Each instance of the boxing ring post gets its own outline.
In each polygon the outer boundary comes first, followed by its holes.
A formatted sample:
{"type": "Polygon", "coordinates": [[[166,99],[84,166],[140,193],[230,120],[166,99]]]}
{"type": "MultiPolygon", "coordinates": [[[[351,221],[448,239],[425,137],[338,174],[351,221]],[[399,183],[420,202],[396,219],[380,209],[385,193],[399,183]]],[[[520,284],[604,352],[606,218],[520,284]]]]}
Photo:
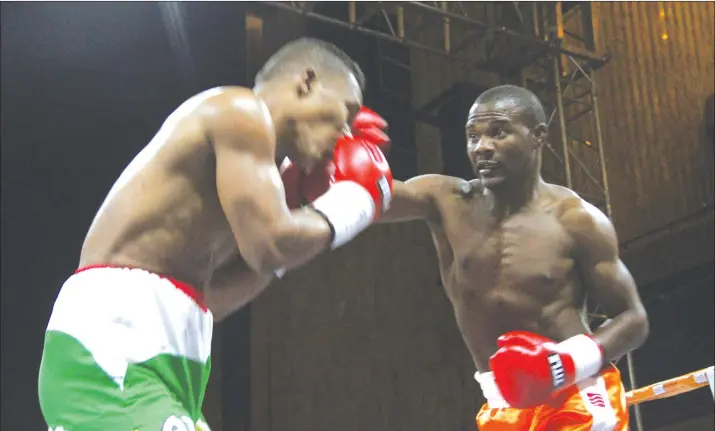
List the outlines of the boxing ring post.
{"type": "MultiPolygon", "coordinates": [[[[632,352],[627,352],[626,359],[628,372],[630,384],[632,391],[637,387],[635,373],[635,366],[632,354],[632,352]]],[[[637,431],[644,431],[643,424],[642,415],[639,404],[634,404],[633,407],[634,416],[636,423],[637,431]]]]}

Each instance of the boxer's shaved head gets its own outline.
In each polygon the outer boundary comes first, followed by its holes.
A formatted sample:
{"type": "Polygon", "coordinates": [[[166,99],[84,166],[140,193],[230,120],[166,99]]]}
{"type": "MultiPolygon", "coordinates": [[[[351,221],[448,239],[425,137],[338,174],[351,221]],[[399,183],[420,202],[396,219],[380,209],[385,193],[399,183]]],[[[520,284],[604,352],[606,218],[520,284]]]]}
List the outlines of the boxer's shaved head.
{"type": "Polygon", "coordinates": [[[258,73],[255,80],[256,85],[295,74],[300,74],[310,68],[321,78],[345,77],[350,74],[354,76],[361,90],[365,90],[365,75],[356,62],[349,57],[346,53],[331,43],[312,38],[301,38],[285,45],[270,58],[258,73]]]}
{"type": "Polygon", "coordinates": [[[482,93],[475,102],[475,107],[478,105],[488,105],[503,111],[507,111],[511,115],[519,119],[528,127],[534,127],[547,121],[543,106],[537,96],[529,90],[521,87],[510,85],[504,85],[492,88],[482,93]]]}

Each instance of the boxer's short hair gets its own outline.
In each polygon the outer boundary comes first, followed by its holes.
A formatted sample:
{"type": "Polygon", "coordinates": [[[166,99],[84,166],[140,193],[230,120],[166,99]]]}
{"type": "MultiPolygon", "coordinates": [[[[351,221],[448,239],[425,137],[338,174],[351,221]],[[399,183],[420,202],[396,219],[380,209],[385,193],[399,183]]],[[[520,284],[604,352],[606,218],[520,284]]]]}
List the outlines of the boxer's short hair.
{"type": "Polygon", "coordinates": [[[365,76],[358,64],[343,51],[333,44],[315,38],[301,38],[287,44],[270,57],[263,67],[258,73],[254,84],[259,85],[268,81],[295,73],[301,73],[311,67],[319,76],[342,74],[353,74],[357,80],[361,90],[365,90],[365,76]]]}
{"type": "Polygon", "coordinates": [[[545,112],[542,103],[534,93],[524,88],[512,85],[503,85],[486,90],[476,99],[475,104],[484,103],[490,103],[503,100],[508,100],[513,102],[514,108],[514,114],[520,118],[527,126],[534,127],[547,121],[545,112]]]}

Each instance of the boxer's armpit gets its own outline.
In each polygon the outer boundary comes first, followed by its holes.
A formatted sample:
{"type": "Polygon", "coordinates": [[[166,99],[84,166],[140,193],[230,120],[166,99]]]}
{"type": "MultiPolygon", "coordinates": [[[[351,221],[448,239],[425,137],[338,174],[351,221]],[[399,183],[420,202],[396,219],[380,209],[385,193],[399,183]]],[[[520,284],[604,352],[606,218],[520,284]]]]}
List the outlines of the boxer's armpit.
{"type": "Polygon", "coordinates": [[[393,180],[393,189],[392,202],[390,208],[379,220],[380,223],[399,222],[415,220],[425,220],[435,222],[439,219],[439,214],[434,194],[435,190],[442,181],[442,177],[438,175],[423,175],[408,180],[404,182],[393,180]]]}

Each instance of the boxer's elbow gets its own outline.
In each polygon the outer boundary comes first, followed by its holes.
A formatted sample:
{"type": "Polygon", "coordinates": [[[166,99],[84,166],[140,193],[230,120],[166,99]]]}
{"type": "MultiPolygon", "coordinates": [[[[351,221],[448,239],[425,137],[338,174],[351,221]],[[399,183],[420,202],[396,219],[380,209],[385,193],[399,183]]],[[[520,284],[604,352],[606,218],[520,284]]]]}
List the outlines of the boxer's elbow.
{"type": "Polygon", "coordinates": [[[650,329],[650,325],[647,313],[644,307],[640,306],[635,309],[630,310],[631,315],[631,327],[633,335],[632,341],[634,349],[643,345],[648,337],[650,329]]]}
{"type": "Polygon", "coordinates": [[[315,220],[305,220],[293,218],[279,223],[272,224],[252,245],[244,258],[254,271],[261,274],[274,274],[278,271],[295,268],[302,265],[327,248],[331,235],[330,227],[323,218],[315,215],[315,220]]]}
{"type": "Polygon", "coordinates": [[[627,351],[633,350],[642,346],[645,342],[649,334],[650,327],[648,317],[645,309],[641,306],[627,310],[623,314],[623,319],[621,319],[622,324],[619,332],[627,351]]]}
{"type": "Polygon", "coordinates": [[[271,274],[283,266],[284,257],[279,251],[279,247],[276,241],[269,238],[259,241],[253,244],[245,250],[241,250],[242,256],[250,268],[255,272],[259,274],[271,274]]]}

